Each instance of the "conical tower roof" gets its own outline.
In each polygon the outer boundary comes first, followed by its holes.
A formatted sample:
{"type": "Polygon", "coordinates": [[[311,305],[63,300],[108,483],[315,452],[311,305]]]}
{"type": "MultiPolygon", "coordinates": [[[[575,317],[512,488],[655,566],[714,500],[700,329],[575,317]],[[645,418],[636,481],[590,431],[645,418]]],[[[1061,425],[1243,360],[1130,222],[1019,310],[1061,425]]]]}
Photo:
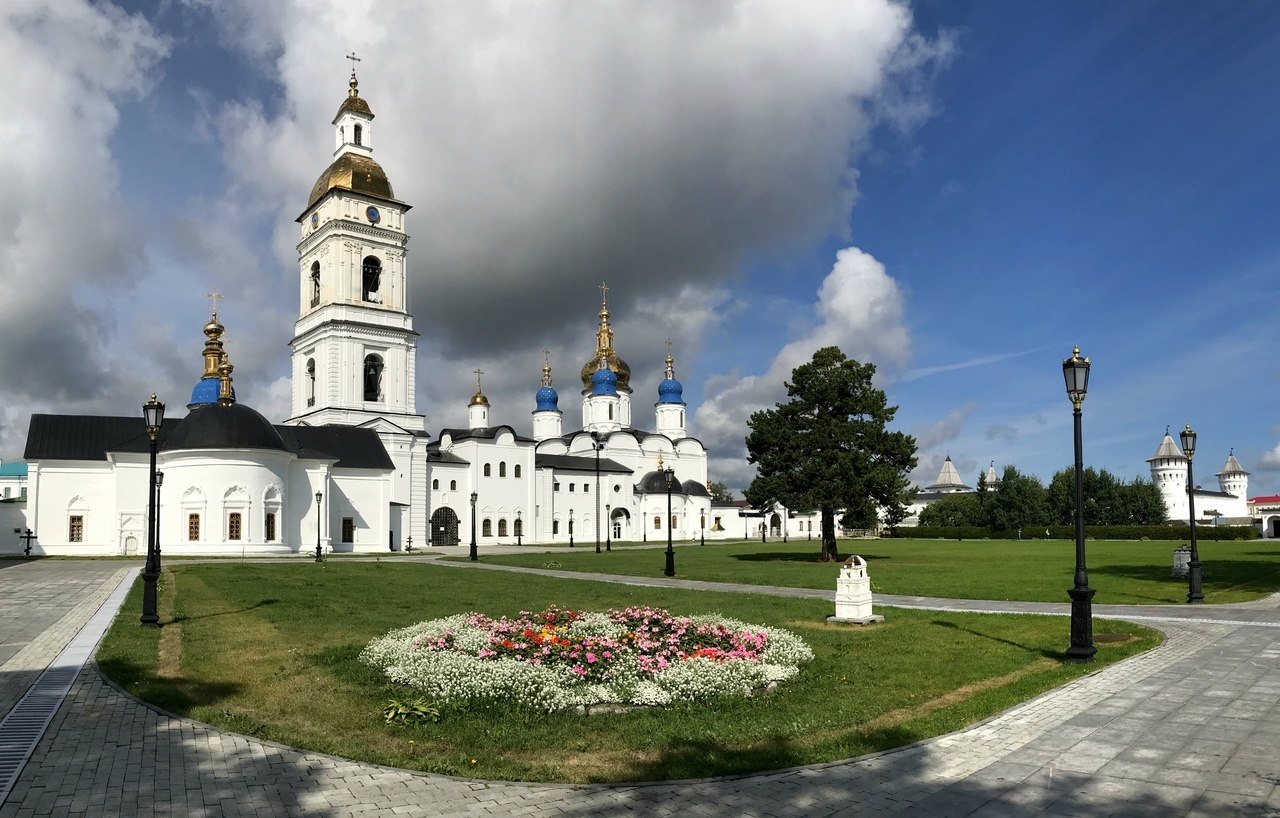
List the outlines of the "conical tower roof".
{"type": "Polygon", "coordinates": [[[971,487],[964,484],[948,454],[935,483],[927,487],[926,491],[932,492],[959,491],[971,491],[971,487]]]}
{"type": "Polygon", "coordinates": [[[1248,476],[1249,473],[1244,471],[1237,459],[1235,458],[1232,450],[1229,454],[1227,461],[1222,469],[1216,476],[1226,476],[1237,475],[1248,476]]]}
{"type": "Polygon", "coordinates": [[[1151,462],[1163,459],[1181,459],[1186,460],[1185,456],[1167,430],[1156,452],[1147,462],[1151,462]]]}

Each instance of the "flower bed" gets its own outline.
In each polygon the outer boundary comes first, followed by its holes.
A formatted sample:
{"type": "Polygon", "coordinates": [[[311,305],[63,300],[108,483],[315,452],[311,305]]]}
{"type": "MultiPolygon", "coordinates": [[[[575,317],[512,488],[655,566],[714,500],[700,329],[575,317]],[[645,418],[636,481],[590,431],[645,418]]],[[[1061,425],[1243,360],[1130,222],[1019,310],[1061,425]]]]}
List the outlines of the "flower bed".
{"type": "Polygon", "coordinates": [[[658,705],[723,696],[748,696],[756,689],[792,677],[814,654],[799,637],[783,629],[751,624],[713,614],[685,617],[649,607],[582,613],[552,608],[537,614],[523,612],[516,618],[491,619],[480,613],[468,613],[424,622],[391,632],[371,642],[361,654],[361,660],[381,670],[394,682],[411,686],[439,699],[488,699],[509,700],[548,711],[606,703],[658,705]]]}

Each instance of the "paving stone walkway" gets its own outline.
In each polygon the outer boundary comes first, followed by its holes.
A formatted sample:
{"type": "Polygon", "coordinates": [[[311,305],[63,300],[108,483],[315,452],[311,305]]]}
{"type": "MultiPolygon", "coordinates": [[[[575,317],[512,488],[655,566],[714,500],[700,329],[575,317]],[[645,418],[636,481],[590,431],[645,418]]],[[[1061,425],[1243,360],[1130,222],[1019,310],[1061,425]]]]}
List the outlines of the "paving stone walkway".
{"type": "MultiPolygon", "coordinates": [[[[1245,606],[1125,608],[1167,633],[1161,647],[1089,675],[955,734],[866,757],[739,778],[638,785],[568,786],[469,781],[368,765],[272,744],[160,714],[115,689],[90,668],[83,670],[0,811],[0,817],[81,815],[126,816],[603,815],[800,816],[851,815],[957,816],[1280,816],[1280,596],[1245,606]]],[[[9,696],[8,665],[25,653],[23,668],[54,649],[88,608],[96,609],[122,575],[121,563],[22,563],[0,570],[0,601],[20,592],[26,603],[0,607],[0,646],[18,646],[0,671],[9,696]],[[22,608],[44,610],[54,625],[38,633],[22,614],[22,608]]],[[[1011,604],[902,598],[902,605],[955,609],[1014,610],[1011,604]]],[[[798,589],[749,588],[750,592],[791,594],[798,589]]]]}

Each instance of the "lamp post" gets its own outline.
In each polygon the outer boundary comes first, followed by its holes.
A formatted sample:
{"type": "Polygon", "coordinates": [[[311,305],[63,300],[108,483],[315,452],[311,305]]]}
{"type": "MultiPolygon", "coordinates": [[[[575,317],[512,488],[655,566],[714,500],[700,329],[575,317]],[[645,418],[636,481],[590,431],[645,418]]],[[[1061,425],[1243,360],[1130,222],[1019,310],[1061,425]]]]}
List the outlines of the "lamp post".
{"type": "Polygon", "coordinates": [[[157,471],[155,477],[155,560],[156,572],[159,573],[162,569],[160,534],[160,498],[164,475],[163,471],[157,471]]]}
{"type": "Polygon", "coordinates": [[[674,479],[674,470],[668,466],[664,471],[664,475],[667,494],[667,540],[666,561],[664,575],[670,577],[675,576],[674,553],[673,548],[671,518],[672,514],[671,495],[674,479]]]}
{"type": "Polygon", "coordinates": [[[606,544],[605,548],[606,552],[611,551],[611,532],[612,528],[611,505],[606,503],[605,507],[606,511],[606,544]]]}
{"type": "Polygon", "coordinates": [[[591,435],[595,457],[595,550],[597,554],[601,553],[600,535],[600,451],[601,445],[599,431],[592,431],[591,435]]]}
{"type": "Polygon", "coordinates": [[[574,548],[574,513],[573,509],[569,509],[569,516],[568,524],[569,532],[569,547],[574,548]]]}
{"type": "Polygon", "coordinates": [[[1188,565],[1189,571],[1189,591],[1187,599],[1188,603],[1198,603],[1203,602],[1201,563],[1198,554],[1194,497],[1193,457],[1195,451],[1197,434],[1187,424],[1184,431],[1180,433],[1180,438],[1188,463],[1187,493],[1188,497],[1191,553],[1188,565]]]}
{"type": "Polygon", "coordinates": [[[318,563],[323,562],[323,557],[321,545],[322,517],[322,508],[323,492],[316,491],[315,497],[317,508],[317,540],[315,561],[318,563]]]}
{"type": "Polygon", "coordinates": [[[522,512],[518,509],[516,513],[516,532],[517,534],[518,546],[522,546],[522,533],[523,529],[522,524],[522,512]]]}
{"type": "Polygon", "coordinates": [[[470,561],[478,561],[478,555],[476,533],[476,508],[478,497],[478,493],[473,491],[470,496],[471,516],[470,561]]]}
{"type": "Polygon", "coordinates": [[[156,539],[156,502],[158,495],[157,470],[157,437],[163,422],[165,404],[157,400],[157,395],[153,393],[150,400],[143,405],[144,424],[150,440],[149,488],[148,505],[148,540],[147,557],[143,575],[144,585],[143,610],[140,621],[143,627],[160,627],[157,609],[157,582],[160,569],[158,550],[156,539]]]}
{"type": "Polygon", "coordinates": [[[1072,358],[1064,360],[1062,366],[1068,396],[1073,405],[1075,466],[1075,516],[1076,564],[1073,588],[1068,591],[1071,601],[1071,643],[1066,653],[1069,660],[1080,662],[1092,661],[1097,649],[1093,644],[1091,602],[1095,591],[1089,587],[1086,565],[1083,507],[1083,467],[1081,413],[1081,405],[1086,396],[1090,369],[1089,359],[1080,357],[1078,347],[1074,347],[1072,358]]]}

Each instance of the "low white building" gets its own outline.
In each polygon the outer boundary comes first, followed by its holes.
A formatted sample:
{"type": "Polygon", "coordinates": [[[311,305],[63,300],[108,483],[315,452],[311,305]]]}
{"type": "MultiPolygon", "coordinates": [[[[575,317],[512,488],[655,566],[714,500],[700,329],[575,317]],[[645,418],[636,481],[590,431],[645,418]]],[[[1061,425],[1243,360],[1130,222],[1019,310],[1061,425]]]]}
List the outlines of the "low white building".
{"type": "MultiPolygon", "coordinates": [[[[1215,518],[1218,524],[1229,525],[1251,524],[1253,520],[1247,500],[1248,473],[1243,470],[1232,450],[1221,470],[1216,473],[1218,490],[1205,489],[1197,485],[1194,492],[1197,524],[1214,524],[1215,518]]],[[[1152,481],[1162,493],[1170,522],[1188,522],[1190,518],[1188,491],[1188,460],[1167,429],[1154,455],[1148,459],[1152,481]]]]}

